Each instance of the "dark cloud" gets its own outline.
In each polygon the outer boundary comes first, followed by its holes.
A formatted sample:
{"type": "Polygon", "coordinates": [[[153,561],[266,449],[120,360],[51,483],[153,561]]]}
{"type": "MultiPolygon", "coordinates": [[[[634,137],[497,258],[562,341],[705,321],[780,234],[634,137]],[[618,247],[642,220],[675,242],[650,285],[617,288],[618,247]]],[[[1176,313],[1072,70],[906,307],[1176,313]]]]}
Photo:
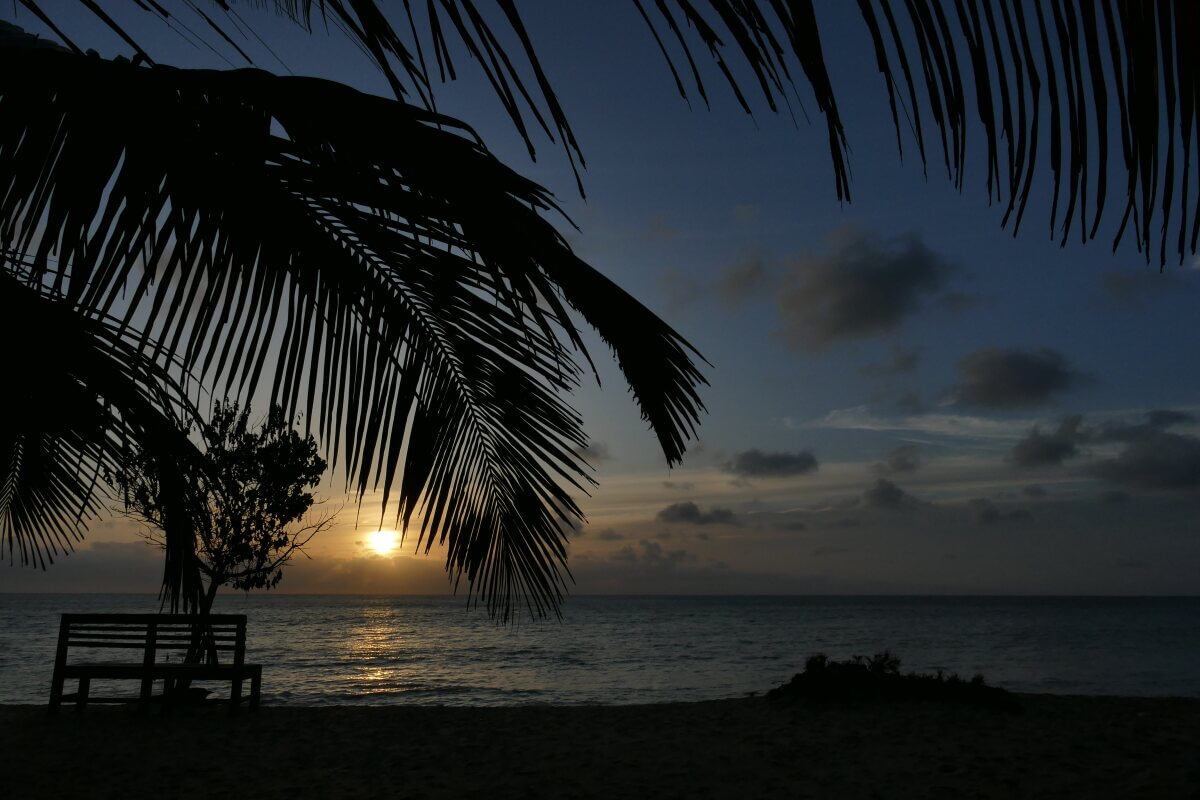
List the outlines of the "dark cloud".
{"type": "Polygon", "coordinates": [[[1073,415],[1062,419],[1057,429],[1050,433],[1042,433],[1039,427],[1035,426],[1026,437],[1017,442],[1012,449],[1008,460],[1020,467],[1033,467],[1062,464],[1064,460],[1075,457],[1079,454],[1078,444],[1082,435],[1081,429],[1082,415],[1073,415]]]}
{"type": "Polygon", "coordinates": [[[690,491],[694,489],[694,483],[690,482],[684,482],[662,481],[662,487],[666,489],[681,491],[690,491]]]}
{"type": "Polygon", "coordinates": [[[861,373],[869,377],[887,377],[912,372],[919,363],[919,353],[916,349],[910,350],[894,346],[888,359],[883,361],[869,363],[861,369],[861,373]]]}
{"type": "Polygon", "coordinates": [[[868,507],[891,510],[911,509],[921,504],[921,502],[890,481],[880,477],[872,487],[863,492],[863,503],[868,507]]]}
{"type": "Polygon", "coordinates": [[[6,559],[0,566],[0,587],[7,592],[36,591],[41,592],[155,592],[161,587],[164,557],[162,548],[143,541],[124,542],[100,540],[81,543],[76,549],[55,555],[44,570],[33,565],[23,567],[18,558],[11,567],[6,559]]]}
{"type": "Polygon", "coordinates": [[[682,523],[699,525],[714,524],[736,524],[736,517],[732,510],[726,508],[714,507],[705,513],[694,503],[689,501],[670,505],[657,512],[657,520],[668,523],[682,523]]]}
{"type": "Polygon", "coordinates": [[[860,523],[860,520],[853,518],[843,518],[829,521],[824,527],[831,529],[847,529],[859,527],[860,523]]]}
{"type": "Polygon", "coordinates": [[[660,543],[644,539],[639,541],[637,549],[631,545],[627,545],[612,554],[609,559],[617,562],[636,565],[652,569],[672,569],[678,565],[695,559],[694,555],[683,549],[665,550],[660,543]]]}
{"type": "Polygon", "coordinates": [[[773,527],[781,530],[798,532],[807,530],[807,524],[799,521],[788,521],[775,523],[773,527]]]}
{"type": "Polygon", "coordinates": [[[1129,441],[1116,457],[1100,461],[1089,468],[1090,473],[1108,482],[1149,489],[1192,490],[1200,488],[1200,439],[1164,431],[1158,431],[1144,437],[1129,441]]]}
{"type": "Polygon", "coordinates": [[[767,289],[771,280],[762,258],[755,255],[723,271],[717,282],[716,288],[720,297],[728,302],[736,305],[742,303],[767,289]]]}
{"type": "Polygon", "coordinates": [[[598,533],[596,538],[602,541],[616,541],[623,540],[624,536],[611,528],[606,528],[598,533]]]}
{"type": "Polygon", "coordinates": [[[1022,490],[1022,494],[1028,497],[1035,498],[1041,498],[1046,496],[1047,492],[1042,486],[1035,484],[1026,486],[1022,490]]]}
{"type": "Polygon", "coordinates": [[[872,469],[881,474],[909,473],[915,471],[922,465],[917,453],[917,447],[912,444],[903,444],[890,451],[885,461],[876,463],[872,469]]]}
{"type": "Polygon", "coordinates": [[[1152,440],[1172,426],[1196,422],[1195,416],[1186,412],[1167,409],[1146,411],[1141,421],[1107,420],[1095,426],[1084,426],[1082,414],[1064,417],[1055,431],[1044,435],[1036,425],[1028,435],[1014,446],[1010,455],[1010,461],[1019,466],[1059,465],[1065,460],[1080,455],[1080,445],[1114,443],[1127,444],[1152,440]]]}
{"type": "Polygon", "coordinates": [[[978,524],[987,525],[1008,522],[1023,522],[1032,520],[1032,513],[1025,509],[1002,510],[990,500],[985,498],[973,498],[968,503],[978,524]]]}
{"type": "Polygon", "coordinates": [[[1046,404],[1057,394],[1074,388],[1083,381],[1083,376],[1072,368],[1062,354],[1049,348],[1040,347],[1028,349],[1008,348],[985,348],[968,354],[958,364],[964,380],[952,390],[953,398],[962,405],[994,409],[1010,409],[1034,407],[1046,404]]]}
{"type": "Polygon", "coordinates": [[[594,465],[611,460],[612,456],[606,444],[602,442],[589,442],[587,446],[573,449],[574,455],[583,459],[590,464],[594,465]]]}
{"type": "Polygon", "coordinates": [[[842,230],[833,238],[831,250],[827,255],[805,259],[796,265],[777,297],[782,324],[780,334],[787,344],[798,349],[817,348],[840,339],[863,337],[895,330],[905,319],[919,310],[924,300],[940,291],[954,270],[944,258],[931,250],[915,234],[888,241],[862,231],[842,230]]]}
{"type": "Polygon", "coordinates": [[[1192,413],[1169,409],[1157,409],[1146,412],[1147,424],[1153,427],[1164,428],[1176,425],[1193,423],[1197,422],[1197,417],[1192,413]]]}
{"type": "Polygon", "coordinates": [[[818,469],[818,463],[811,451],[804,450],[793,453],[781,452],[765,453],[755,448],[735,455],[733,460],[723,465],[722,469],[744,478],[753,477],[788,477],[810,473],[818,469]]]}
{"type": "Polygon", "coordinates": [[[1142,422],[1132,423],[1119,420],[1102,422],[1094,431],[1089,432],[1091,439],[1097,442],[1133,442],[1151,438],[1160,431],[1179,425],[1196,422],[1196,417],[1190,413],[1168,409],[1155,409],[1144,413],[1142,422]]]}
{"type": "Polygon", "coordinates": [[[1102,492],[1100,496],[1101,503],[1114,505],[1124,503],[1129,501],[1130,495],[1126,492],[1120,490],[1110,489],[1102,492]]]}
{"type": "Polygon", "coordinates": [[[1101,273],[1100,277],[1101,287],[1108,300],[1116,306],[1129,310],[1141,310],[1147,308],[1160,297],[1167,294],[1178,295],[1182,293],[1193,292],[1200,287],[1192,274],[1182,270],[1168,270],[1161,272],[1154,270],[1122,271],[1114,270],[1101,273]]]}

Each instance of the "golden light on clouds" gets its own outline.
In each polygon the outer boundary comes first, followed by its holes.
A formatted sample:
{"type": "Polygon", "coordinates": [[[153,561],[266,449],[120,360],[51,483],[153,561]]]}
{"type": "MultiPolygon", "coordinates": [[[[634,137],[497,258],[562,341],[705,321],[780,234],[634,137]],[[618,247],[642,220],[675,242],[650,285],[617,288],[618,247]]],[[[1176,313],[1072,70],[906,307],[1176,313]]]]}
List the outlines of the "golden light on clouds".
{"type": "Polygon", "coordinates": [[[399,542],[399,535],[396,531],[390,530],[378,530],[367,534],[365,540],[367,547],[377,555],[387,555],[394,551],[399,542]]]}

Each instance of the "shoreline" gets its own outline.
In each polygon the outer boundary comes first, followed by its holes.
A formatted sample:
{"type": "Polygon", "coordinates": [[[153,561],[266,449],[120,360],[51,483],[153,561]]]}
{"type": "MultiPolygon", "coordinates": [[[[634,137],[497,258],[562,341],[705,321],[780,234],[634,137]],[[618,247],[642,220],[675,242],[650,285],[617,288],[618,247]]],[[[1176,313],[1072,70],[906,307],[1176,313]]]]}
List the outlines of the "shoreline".
{"type": "Polygon", "coordinates": [[[230,718],[220,706],[180,709],[170,716],[140,715],[131,707],[91,707],[81,715],[66,707],[58,718],[47,715],[43,705],[0,706],[0,768],[15,797],[88,797],[213,796],[228,792],[251,798],[377,797],[840,797],[1010,797],[1167,798],[1200,796],[1200,699],[1019,694],[1021,713],[929,702],[789,703],[759,697],[643,705],[569,706],[269,706],[230,718]]]}

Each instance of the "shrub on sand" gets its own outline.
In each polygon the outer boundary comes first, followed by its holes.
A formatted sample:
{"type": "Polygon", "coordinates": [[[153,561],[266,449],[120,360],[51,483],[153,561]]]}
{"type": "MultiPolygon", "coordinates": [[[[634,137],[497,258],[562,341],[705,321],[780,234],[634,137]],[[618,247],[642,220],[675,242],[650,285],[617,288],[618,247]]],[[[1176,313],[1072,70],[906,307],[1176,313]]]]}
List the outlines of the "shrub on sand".
{"type": "Polygon", "coordinates": [[[768,692],[768,698],[779,701],[814,700],[819,701],[894,700],[934,700],[959,705],[971,705],[1007,710],[1019,710],[1019,704],[1015,695],[1003,689],[986,685],[983,676],[978,674],[968,681],[955,674],[947,675],[940,670],[936,674],[900,673],[900,658],[886,650],[869,658],[856,656],[844,661],[830,660],[825,654],[816,654],[807,659],[804,671],[795,675],[789,682],[768,692]]]}

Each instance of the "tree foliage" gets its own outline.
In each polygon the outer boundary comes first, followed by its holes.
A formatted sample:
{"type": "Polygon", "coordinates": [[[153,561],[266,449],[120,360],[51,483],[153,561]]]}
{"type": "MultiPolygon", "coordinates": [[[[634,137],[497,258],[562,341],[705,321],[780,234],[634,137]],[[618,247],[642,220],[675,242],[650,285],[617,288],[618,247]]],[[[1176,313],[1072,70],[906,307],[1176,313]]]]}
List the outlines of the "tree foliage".
{"type": "MultiPolygon", "coordinates": [[[[315,500],[310,490],[319,484],[326,466],[313,437],[298,434],[278,405],[272,408],[265,422],[256,430],[249,427],[250,409],[240,410],[235,403],[216,403],[210,419],[198,430],[204,453],[202,468],[189,477],[193,490],[189,508],[197,541],[196,564],[209,583],[200,610],[206,614],[220,585],[243,590],[275,588],[282,579],[284,566],[315,534],[329,526],[331,516],[306,520],[315,500]]],[[[164,520],[167,510],[157,458],[144,450],[133,454],[113,480],[124,498],[124,513],[148,526],[147,538],[165,547],[164,520]]]]}

